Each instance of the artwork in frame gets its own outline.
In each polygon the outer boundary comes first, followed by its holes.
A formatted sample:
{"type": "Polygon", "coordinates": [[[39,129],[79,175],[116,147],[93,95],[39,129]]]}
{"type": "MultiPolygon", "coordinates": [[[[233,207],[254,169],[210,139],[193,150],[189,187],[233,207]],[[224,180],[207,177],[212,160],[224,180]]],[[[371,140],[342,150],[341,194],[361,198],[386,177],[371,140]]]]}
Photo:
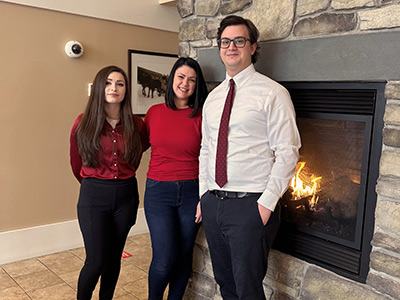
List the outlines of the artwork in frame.
{"type": "Polygon", "coordinates": [[[178,57],[177,55],[171,54],[132,50],[128,50],[129,69],[129,73],[131,89],[131,99],[133,112],[138,115],[144,116],[149,108],[154,104],[163,103],[164,100],[167,82],[171,69],[178,57]]]}

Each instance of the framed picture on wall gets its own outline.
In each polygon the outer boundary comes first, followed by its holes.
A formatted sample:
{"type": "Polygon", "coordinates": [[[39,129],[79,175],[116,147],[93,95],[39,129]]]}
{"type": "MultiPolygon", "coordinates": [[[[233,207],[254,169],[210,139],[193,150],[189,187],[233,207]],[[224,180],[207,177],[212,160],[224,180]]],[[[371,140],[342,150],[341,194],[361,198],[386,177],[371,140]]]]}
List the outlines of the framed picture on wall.
{"type": "Polygon", "coordinates": [[[159,53],[134,50],[128,50],[128,57],[129,77],[131,88],[131,99],[133,112],[138,115],[144,116],[149,108],[154,104],[163,103],[165,95],[167,81],[172,67],[179,56],[173,54],[159,53]]]}

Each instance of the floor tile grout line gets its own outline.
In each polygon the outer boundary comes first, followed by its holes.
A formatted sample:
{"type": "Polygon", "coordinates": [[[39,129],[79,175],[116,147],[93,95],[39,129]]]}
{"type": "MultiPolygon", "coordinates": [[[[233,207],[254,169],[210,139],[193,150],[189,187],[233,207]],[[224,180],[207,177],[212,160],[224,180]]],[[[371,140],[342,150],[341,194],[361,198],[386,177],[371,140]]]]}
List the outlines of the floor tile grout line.
{"type": "Polygon", "coordinates": [[[32,300],[33,299],[23,287],[15,280],[14,276],[10,276],[12,275],[8,273],[10,272],[7,272],[2,266],[1,268],[10,278],[22,291],[27,297],[32,300]]]}
{"type": "MultiPolygon", "coordinates": [[[[38,290],[54,286],[60,284],[60,283],[48,285],[42,288],[33,289],[29,291],[24,289],[16,280],[15,277],[19,277],[17,276],[12,276],[3,268],[1,268],[14,282],[30,299],[34,299],[30,296],[30,292],[31,293],[38,290]]],[[[62,281],[62,283],[68,285],[72,290],[76,291],[74,287],[73,287],[56,273],[48,266],[42,261],[41,262],[40,257],[37,257],[33,260],[38,262],[42,265],[49,271],[62,281]]],[[[32,274],[40,272],[39,270],[38,272],[34,272],[19,276],[31,276],[32,274]]],[[[66,252],[68,251],[63,251],[59,253],[66,252]]]]}
{"type": "MultiPolygon", "coordinates": [[[[76,289],[67,282],[62,278],[61,278],[59,274],[58,274],[54,271],[48,266],[43,262],[40,260],[40,256],[39,258],[37,258],[44,266],[65,284],[75,291],[76,293],[76,289]]],[[[46,288],[50,286],[53,286],[51,285],[47,286],[46,287],[46,288]]],[[[68,251],[64,251],[62,252],[66,252],[68,251]]],[[[55,285],[57,285],[56,283],[55,285]]]]}
{"type": "MultiPolygon", "coordinates": [[[[76,292],[76,289],[69,283],[65,280],[54,270],[41,259],[47,255],[32,258],[32,262],[39,262],[39,264],[43,266],[60,280],[60,284],[64,284],[72,289],[76,292]]],[[[41,288],[33,289],[28,292],[16,281],[15,277],[19,276],[18,275],[14,277],[2,267],[5,265],[0,265],[0,269],[15,283],[16,287],[21,290],[26,297],[32,300],[34,296],[29,295],[34,291],[42,289],[41,288]]],[[[84,259],[78,250],[83,247],[78,248],[70,249],[59,252],[60,253],[68,253],[72,256],[79,259],[80,261],[84,261],[84,259]]],[[[129,237],[130,240],[135,248],[144,246],[147,247],[148,240],[142,239],[137,240],[133,237],[129,237]]],[[[139,262],[140,263],[132,263],[137,269],[143,272],[148,276],[148,269],[149,267],[147,262],[143,263],[139,262]]],[[[136,300],[140,300],[142,299],[131,292],[131,291],[124,289],[126,293],[123,294],[131,297],[136,300]]],[[[49,288],[58,284],[51,284],[42,288],[49,288]]],[[[40,271],[39,271],[22,275],[28,275],[36,273],[40,271]]],[[[52,253],[48,255],[56,254],[57,253],[52,253]]],[[[123,266],[121,266],[121,270],[123,270],[123,266]]],[[[17,264],[18,262],[12,262],[17,264]]]]}

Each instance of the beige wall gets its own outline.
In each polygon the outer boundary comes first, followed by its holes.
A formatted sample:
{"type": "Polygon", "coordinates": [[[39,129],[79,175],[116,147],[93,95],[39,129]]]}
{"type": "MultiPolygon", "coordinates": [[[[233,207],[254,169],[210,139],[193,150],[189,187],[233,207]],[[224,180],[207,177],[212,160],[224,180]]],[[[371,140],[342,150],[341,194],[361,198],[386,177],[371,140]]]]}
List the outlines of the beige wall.
{"type": "MultiPolygon", "coordinates": [[[[97,71],[104,66],[114,64],[128,71],[128,49],[170,53],[177,53],[178,35],[174,33],[35,8],[0,2],[0,119],[2,123],[0,134],[0,232],[54,223],[76,219],[76,202],[80,186],[73,176],[69,164],[69,135],[72,124],[77,115],[84,109],[87,101],[87,84],[91,82],[97,71]],[[84,45],[85,53],[80,59],[69,59],[64,52],[64,45],[69,40],[78,40],[84,45]]],[[[147,167],[148,155],[145,155],[138,177],[140,184],[140,191],[143,196],[143,186],[147,167]]]]}

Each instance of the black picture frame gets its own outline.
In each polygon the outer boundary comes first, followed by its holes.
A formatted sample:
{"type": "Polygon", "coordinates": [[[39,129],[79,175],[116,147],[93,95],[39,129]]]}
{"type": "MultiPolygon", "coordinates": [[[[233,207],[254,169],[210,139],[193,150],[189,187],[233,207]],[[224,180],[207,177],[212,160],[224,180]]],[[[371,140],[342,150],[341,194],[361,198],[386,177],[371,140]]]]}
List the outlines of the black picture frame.
{"type": "Polygon", "coordinates": [[[133,113],[140,116],[144,116],[152,105],[164,102],[165,90],[169,74],[173,65],[179,56],[175,54],[163,53],[136,50],[128,49],[128,60],[129,78],[131,90],[131,100],[133,113]]]}

